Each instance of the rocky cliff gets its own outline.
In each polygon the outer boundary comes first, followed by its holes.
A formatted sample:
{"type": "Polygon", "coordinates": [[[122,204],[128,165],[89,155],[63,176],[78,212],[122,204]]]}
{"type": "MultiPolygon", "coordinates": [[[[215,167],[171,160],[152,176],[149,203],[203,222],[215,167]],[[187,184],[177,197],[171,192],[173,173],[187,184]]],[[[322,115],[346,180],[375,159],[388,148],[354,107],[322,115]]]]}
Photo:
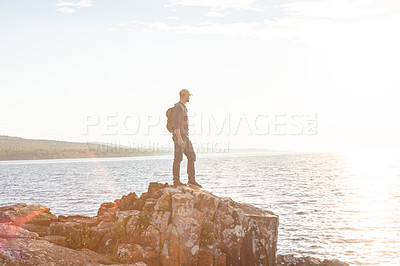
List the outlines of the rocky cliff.
{"type": "Polygon", "coordinates": [[[159,183],[150,183],[148,191],[139,196],[133,192],[113,202],[103,203],[95,217],[78,216],[55,216],[45,206],[20,204],[0,208],[0,264],[13,265],[86,265],[114,264],[159,265],[276,265],[276,256],[278,225],[278,216],[269,211],[263,210],[248,204],[234,202],[232,199],[218,197],[204,190],[184,186],[176,187],[159,183]]]}

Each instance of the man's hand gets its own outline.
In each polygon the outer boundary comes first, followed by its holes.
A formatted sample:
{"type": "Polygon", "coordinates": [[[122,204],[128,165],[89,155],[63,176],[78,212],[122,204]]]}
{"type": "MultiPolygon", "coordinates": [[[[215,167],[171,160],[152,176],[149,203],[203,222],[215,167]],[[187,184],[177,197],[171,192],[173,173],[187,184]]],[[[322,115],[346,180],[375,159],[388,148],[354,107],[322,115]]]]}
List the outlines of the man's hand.
{"type": "Polygon", "coordinates": [[[179,146],[183,146],[184,144],[184,142],[180,133],[180,129],[179,128],[175,130],[175,134],[176,134],[178,140],[178,144],[179,146]]]}
{"type": "Polygon", "coordinates": [[[183,146],[184,144],[184,142],[182,138],[178,138],[178,144],[179,146],[183,146]]]}

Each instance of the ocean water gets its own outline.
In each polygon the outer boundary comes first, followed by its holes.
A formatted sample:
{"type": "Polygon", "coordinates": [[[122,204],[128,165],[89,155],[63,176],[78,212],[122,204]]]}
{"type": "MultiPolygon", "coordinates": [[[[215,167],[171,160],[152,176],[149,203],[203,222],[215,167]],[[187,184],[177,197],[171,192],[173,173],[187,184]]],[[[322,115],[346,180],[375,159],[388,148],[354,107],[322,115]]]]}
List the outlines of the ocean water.
{"type": "MultiPolygon", "coordinates": [[[[207,190],[218,196],[228,196],[236,201],[249,203],[264,209],[270,210],[279,215],[278,254],[293,254],[297,256],[312,256],[324,259],[336,258],[353,265],[400,265],[400,158],[390,154],[379,154],[357,153],[352,154],[320,153],[266,153],[264,154],[241,154],[199,155],[196,164],[197,180],[207,190]]],[[[160,156],[158,157],[82,159],[22,161],[0,162],[0,206],[24,202],[30,204],[42,204],[49,207],[54,214],[62,215],[80,214],[94,216],[101,203],[113,200],[134,191],[139,195],[147,190],[149,182],[165,182],[172,183],[172,156],[160,156]]],[[[185,158],[181,170],[181,181],[187,182],[185,158]]]]}

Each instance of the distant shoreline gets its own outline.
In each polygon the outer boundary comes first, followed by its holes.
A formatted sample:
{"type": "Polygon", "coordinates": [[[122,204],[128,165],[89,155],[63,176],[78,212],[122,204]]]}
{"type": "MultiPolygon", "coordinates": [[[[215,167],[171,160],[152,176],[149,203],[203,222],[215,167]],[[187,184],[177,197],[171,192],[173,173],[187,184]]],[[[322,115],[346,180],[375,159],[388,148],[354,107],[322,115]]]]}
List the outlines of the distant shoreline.
{"type": "MultiPolygon", "coordinates": [[[[0,136],[0,161],[36,160],[67,159],[101,158],[135,157],[173,155],[173,150],[159,151],[140,149],[136,149],[120,145],[119,146],[107,143],[87,143],[34,139],[26,139],[18,137],[8,136],[0,136]]],[[[270,153],[285,152],[275,150],[263,149],[245,148],[243,149],[229,149],[229,151],[213,152],[206,151],[204,152],[196,152],[199,154],[249,154],[270,153]]]]}

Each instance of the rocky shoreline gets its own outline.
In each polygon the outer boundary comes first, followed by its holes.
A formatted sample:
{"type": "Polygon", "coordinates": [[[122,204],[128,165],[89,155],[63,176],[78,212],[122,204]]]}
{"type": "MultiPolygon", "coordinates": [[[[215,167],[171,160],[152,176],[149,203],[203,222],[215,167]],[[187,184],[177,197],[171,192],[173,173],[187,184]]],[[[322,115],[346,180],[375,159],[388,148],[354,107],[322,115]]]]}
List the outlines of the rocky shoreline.
{"type": "Polygon", "coordinates": [[[187,186],[177,187],[159,183],[149,183],[148,191],[139,196],[133,192],[113,202],[103,203],[94,217],[76,215],[68,216],[56,216],[51,213],[49,208],[39,205],[28,205],[23,203],[0,208],[0,265],[144,265],[315,265],[340,266],[348,264],[335,260],[321,260],[309,257],[297,258],[291,255],[276,255],[279,217],[271,212],[243,203],[238,203],[229,198],[215,196],[207,191],[187,186]]]}

